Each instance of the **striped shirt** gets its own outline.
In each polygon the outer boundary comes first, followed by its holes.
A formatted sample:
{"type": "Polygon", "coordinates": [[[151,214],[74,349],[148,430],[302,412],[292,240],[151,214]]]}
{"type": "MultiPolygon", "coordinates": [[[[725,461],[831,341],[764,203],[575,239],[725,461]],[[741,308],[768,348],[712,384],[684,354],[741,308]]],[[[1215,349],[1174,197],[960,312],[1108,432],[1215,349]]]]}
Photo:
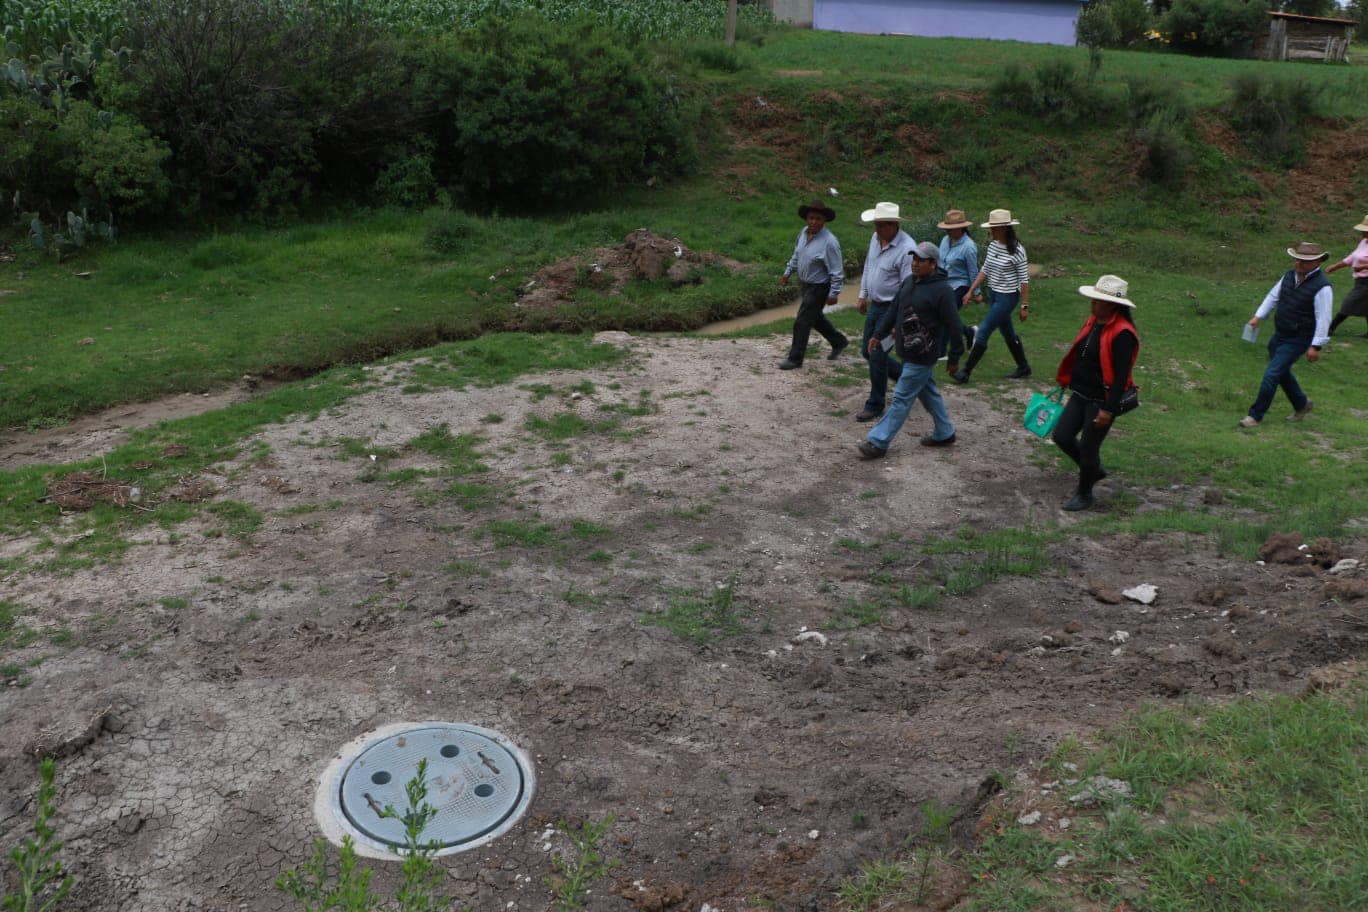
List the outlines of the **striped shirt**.
{"type": "Polygon", "coordinates": [[[891,303],[904,280],[911,275],[911,251],[917,244],[906,232],[900,230],[886,248],[882,246],[876,233],[872,236],[862,275],[859,297],[876,304],[891,303]]]}
{"type": "Polygon", "coordinates": [[[796,272],[801,282],[812,284],[830,284],[829,297],[839,296],[844,282],[844,262],[839,242],[829,229],[824,227],[815,237],[809,238],[806,229],[800,231],[793,254],[784,272],[786,276],[796,272]]]}
{"type": "Polygon", "coordinates": [[[991,290],[1001,293],[1013,293],[1019,291],[1021,286],[1029,283],[1027,254],[1024,245],[1018,244],[1015,256],[1009,255],[1005,245],[993,239],[988,245],[985,260],[980,273],[986,276],[987,284],[991,290]]]}

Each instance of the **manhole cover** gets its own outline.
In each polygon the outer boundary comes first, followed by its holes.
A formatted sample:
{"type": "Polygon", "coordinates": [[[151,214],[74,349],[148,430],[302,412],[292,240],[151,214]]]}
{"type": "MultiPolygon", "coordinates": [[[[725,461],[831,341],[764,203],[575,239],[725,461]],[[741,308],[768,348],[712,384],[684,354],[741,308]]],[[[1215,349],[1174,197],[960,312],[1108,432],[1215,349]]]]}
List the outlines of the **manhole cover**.
{"type": "Polygon", "coordinates": [[[427,803],[438,811],[421,836],[439,846],[438,854],[448,854],[480,846],[509,829],[528,807],[535,782],[525,756],[500,733],[470,725],[436,722],[389,727],[357,741],[330,768],[323,782],[339,833],[321,821],[335,842],[344,834],[386,856],[405,845],[405,830],[402,816],[408,809],[405,785],[417,776],[419,761],[426,760],[427,803]],[[392,807],[400,818],[383,816],[386,807],[392,807]]]}

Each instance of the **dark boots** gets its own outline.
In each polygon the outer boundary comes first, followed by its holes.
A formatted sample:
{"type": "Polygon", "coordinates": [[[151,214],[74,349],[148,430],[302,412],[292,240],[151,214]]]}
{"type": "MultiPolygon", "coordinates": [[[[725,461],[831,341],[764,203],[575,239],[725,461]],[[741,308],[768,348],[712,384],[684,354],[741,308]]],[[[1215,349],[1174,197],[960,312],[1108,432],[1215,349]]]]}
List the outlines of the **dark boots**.
{"type": "Polygon", "coordinates": [[[1007,379],[1021,379],[1030,377],[1032,372],[1025,356],[1024,345],[1019,337],[1013,340],[1008,340],[1007,346],[1017,366],[1016,370],[1008,375],[1007,379]]]}
{"type": "Polygon", "coordinates": [[[975,346],[971,349],[966,361],[959,370],[951,374],[952,379],[961,384],[966,383],[968,380],[972,371],[986,352],[986,347],[975,346]]]}

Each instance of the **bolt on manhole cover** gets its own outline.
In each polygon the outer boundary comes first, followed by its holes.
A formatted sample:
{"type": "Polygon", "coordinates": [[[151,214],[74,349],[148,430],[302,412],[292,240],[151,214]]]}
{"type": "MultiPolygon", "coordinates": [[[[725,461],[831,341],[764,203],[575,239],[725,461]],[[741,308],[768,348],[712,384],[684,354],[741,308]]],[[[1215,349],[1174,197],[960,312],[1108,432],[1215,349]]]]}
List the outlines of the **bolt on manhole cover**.
{"type": "Polygon", "coordinates": [[[405,785],[417,776],[419,761],[426,760],[427,803],[438,811],[421,834],[421,839],[439,844],[437,855],[451,854],[483,845],[509,829],[528,809],[534,786],[533,768],[522,752],[500,733],[468,724],[431,722],[390,726],[352,742],[324,773],[315,813],[329,838],[339,843],[342,836],[351,836],[361,853],[375,857],[393,857],[405,843],[404,813],[409,809],[405,785]],[[390,818],[381,812],[391,806],[399,816],[390,818]]]}

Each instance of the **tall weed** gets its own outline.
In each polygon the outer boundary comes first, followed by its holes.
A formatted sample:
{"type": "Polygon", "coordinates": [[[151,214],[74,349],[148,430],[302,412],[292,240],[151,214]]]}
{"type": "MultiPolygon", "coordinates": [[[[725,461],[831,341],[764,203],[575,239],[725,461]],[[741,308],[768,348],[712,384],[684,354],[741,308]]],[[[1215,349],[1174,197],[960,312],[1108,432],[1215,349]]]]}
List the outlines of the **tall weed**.
{"type": "Polygon", "coordinates": [[[1285,166],[1294,166],[1305,160],[1305,129],[1309,120],[1319,115],[1324,95],[1323,85],[1294,77],[1282,77],[1259,71],[1243,71],[1232,80],[1232,90],[1228,108],[1231,123],[1253,150],[1269,160],[1285,166]]]}
{"type": "Polygon", "coordinates": [[[1035,116],[1057,126],[1072,126],[1103,113],[1106,107],[1104,98],[1091,73],[1081,71],[1073,62],[1054,57],[1029,70],[1014,62],[1005,67],[989,89],[994,101],[1023,113],[1035,116]]]}

